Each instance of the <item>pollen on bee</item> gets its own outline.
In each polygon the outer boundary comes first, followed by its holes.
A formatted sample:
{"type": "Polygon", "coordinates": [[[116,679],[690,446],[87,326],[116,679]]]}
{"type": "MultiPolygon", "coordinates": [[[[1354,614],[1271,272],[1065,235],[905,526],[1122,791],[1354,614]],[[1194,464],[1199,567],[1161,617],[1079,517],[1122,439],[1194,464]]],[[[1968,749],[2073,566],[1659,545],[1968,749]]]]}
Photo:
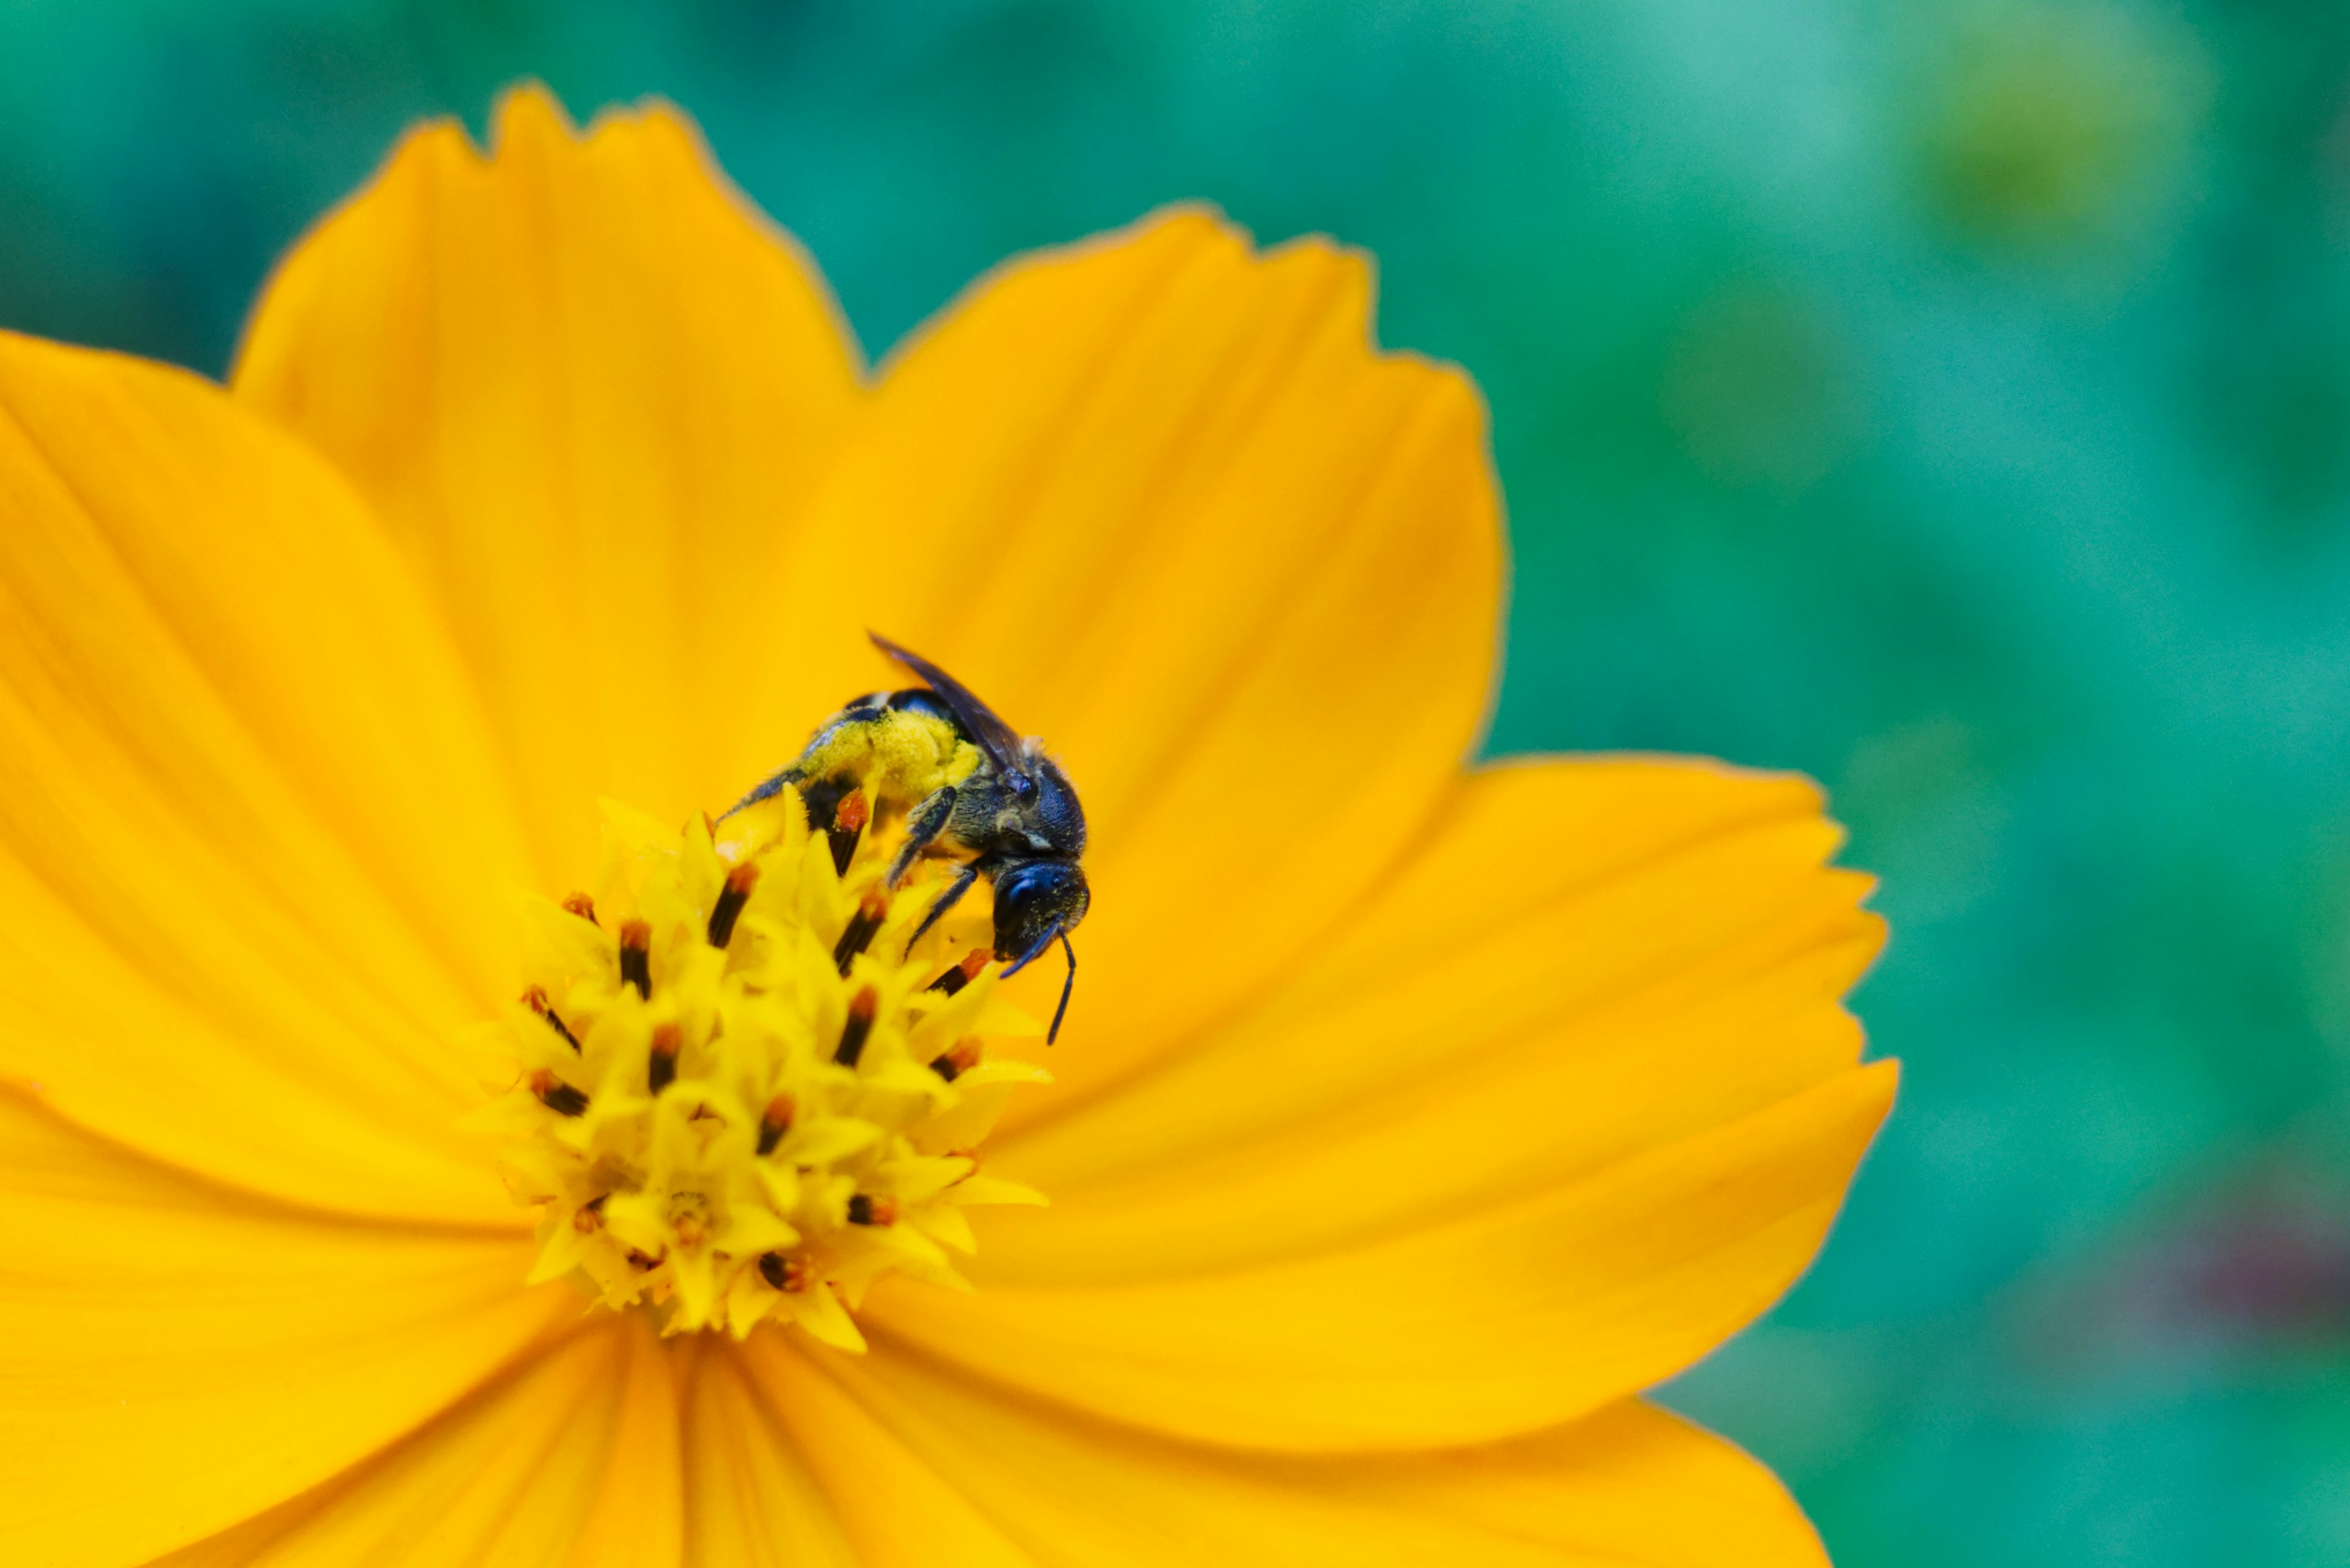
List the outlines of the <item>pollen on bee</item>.
{"type": "Polygon", "coordinates": [[[858,1063],[878,1012],[879,996],[875,987],[868,985],[858,991],[849,1003],[847,1019],[834,1055],[835,1063],[853,1068],[858,1063]]]}
{"type": "Polygon", "coordinates": [[[706,937],[710,946],[724,950],[729,944],[736,923],[758,880],[759,871],[756,865],[747,862],[730,868],[707,921],[706,937]]]}
{"type": "Polygon", "coordinates": [[[650,923],[641,919],[631,919],[622,922],[619,930],[619,963],[622,982],[636,987],[641,999],[649,1000],[651,987],[650,966],[650,923]]]}
{"type": "Polygon", "coordinates": [[[597,923],[595,904],[591,896],[582,891],[574,891],[562,900],[562,907],[567,913],[587,920],[592,924],[597,923]]]}
{"type": "Polygon", "coordinates": [[[652,1033],[648,1075],[649,1093],[658,1096],[675,1078],[683,1041],[683,1031],[680,1025],[671,1023],[657,1026],[652,1033]]]}
{"type": "Polygon", "coordinates": [[[529,1076],[530,1091],[549,1109],[563,1116],[577,1116],[584,1113],[589,1102],[587,1095],[577,1087],[562,1082],[550,1071],[539,1068],[529,1076]]]}
{"type": "Polygon", "coordinates": [[[796,1113],[796,1102],[790,1094],[776,1094],[768,1103],[763,1113],[756,1143],[756,1153],[763,1157],[770,1154],[788,1132],[796,1113]]]}
{"type": "Polygon", "coordinates": [[[847,1218],[851,1224],[871,1227],[887,1227],[894,1224],[898,1217],[898,1203],[893,1198],[875,1197],[860,1193],[852,1197],[847,1204],[847,1218]]]}

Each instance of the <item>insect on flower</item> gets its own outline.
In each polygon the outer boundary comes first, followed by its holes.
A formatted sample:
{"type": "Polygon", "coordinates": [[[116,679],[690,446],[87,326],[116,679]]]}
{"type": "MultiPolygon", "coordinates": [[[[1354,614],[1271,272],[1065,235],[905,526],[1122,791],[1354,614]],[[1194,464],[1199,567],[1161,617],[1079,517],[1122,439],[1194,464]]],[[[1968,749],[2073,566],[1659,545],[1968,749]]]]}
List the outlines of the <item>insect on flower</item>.
{"type": "Polygon", "coordinates": [[[969,856],[931,906],[908,945],[928,931],[984,875],[993,884],[994,947],[1011,976],[1059,940],[1069,968],[1046,1041],[1056,1039],[1073,988],[1076,960],[1067,935],[1087,915],[1091,895],[1079,861],[1086,845],[1086,820],[1075,789],[1035,737],[1023,738],[976,695],[936,665],[879,635],[868,632],[878,649],[926,681],[926,686],[859,696],[821,726],[795,761],[762,782],[727,811],[726,817],[795,786],[805,803],[811,828],[827,833],[837,869],[845,874],[868,820],[908,812],[905,838],[886,875],[894,890],[920,857],[969,856]]]}

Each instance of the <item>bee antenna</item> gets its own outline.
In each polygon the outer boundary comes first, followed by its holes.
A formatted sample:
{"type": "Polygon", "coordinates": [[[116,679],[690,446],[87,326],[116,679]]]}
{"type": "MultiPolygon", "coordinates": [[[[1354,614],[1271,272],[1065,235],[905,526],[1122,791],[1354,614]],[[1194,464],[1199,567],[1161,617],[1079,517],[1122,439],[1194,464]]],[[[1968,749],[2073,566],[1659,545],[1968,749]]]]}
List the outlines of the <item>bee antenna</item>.
{"type": "Polygon", "coordinates": [[[1068,940],[1066,925],[1056,922],[1002,972],[1000,978],[1008,979],[1043,953],[1057,937],[1067,956],[1068,968],[1062,993],[1047,1037],[1048,1046],[1055,1042],[1073,990],[1076,963],[1073,948],[1068,940]]]}

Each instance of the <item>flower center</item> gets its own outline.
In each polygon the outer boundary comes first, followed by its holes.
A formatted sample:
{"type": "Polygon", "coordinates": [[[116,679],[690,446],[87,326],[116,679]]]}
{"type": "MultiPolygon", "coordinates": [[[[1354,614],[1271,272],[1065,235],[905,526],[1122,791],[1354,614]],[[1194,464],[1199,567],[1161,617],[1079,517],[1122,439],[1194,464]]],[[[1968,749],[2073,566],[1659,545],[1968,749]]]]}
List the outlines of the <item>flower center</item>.
{"type": "MultiPolygon", "coordinates": [[[[875,1278],[892,1271],[964,1289],[951,1256],[974,1250],[966,1206],[1044,1199],[1017,1184],[977,1174],[976,1147],[1015,1084],[1046,1081],[1041,1068],[984,1055],[983,1038],[1041,1033],[1036,1023],[996,999],[988,914],[951,914],[909,948],[909,940],[953,868],[923,862],[893,891],[883,877],[900,832],[889,823],[857,836],[811,832],[798,795],[790,790],[714,826],[701,818],[676,834],[623,806],[605,802],[605,867],[598,892],[533,906],[523,1002],[498,1027],[500,1046],[518,1067],[514,1086],[483,1118],[511,1136],[502,1168],[518,1200],[542,1209],[534,1282],[569,1275],[606,1308],[649,1310],[668,1334],[723,1326],[738,1337],[772,1317],[847,1349],[864,1346],[850,1315],[875,1278]]],[[[861,823],[866,805],[852,796],[837,820],[861,823]]]]}

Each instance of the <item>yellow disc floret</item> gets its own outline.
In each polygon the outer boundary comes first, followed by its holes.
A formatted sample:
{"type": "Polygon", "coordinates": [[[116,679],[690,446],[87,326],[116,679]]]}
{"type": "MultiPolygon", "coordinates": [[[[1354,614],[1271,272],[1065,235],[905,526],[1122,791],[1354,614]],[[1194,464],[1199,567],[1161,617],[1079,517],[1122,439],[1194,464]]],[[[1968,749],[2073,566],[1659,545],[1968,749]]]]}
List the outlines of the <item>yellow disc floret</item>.
{"type": "Polygon", "coordinates": [[[948,869],[931,863],[892,892],[881,884],[895,835],[868,833],[845,875],[788,790],[717,828],[698,819],[679,834],[608,801],[604,875],[597,894],[532,906],[528,986],[496,1040],[515,1068],[509,1091],[484,1115],[512,1137],[504,1168],[518,1200],[541,1207],[536,1281],[572,1276],[605,1308],[650,1310],[669,1334],[723,1326],[739,1337],[773,1317],[844,1348],[863,1346],[850,1314],[873,1280],[891,1270],[961,1288],[951,1258],[974,1248],[965,1206],[1044,1200],[1021,1186],[978,1174],[974,1152],[1014,1084],[1045,1080],[1041,1068],[988,1054],[988,1039],[1039,1033],[1037,1023],[996,1000],[985,912],[948,919],[907,948],[948,869]]]}

